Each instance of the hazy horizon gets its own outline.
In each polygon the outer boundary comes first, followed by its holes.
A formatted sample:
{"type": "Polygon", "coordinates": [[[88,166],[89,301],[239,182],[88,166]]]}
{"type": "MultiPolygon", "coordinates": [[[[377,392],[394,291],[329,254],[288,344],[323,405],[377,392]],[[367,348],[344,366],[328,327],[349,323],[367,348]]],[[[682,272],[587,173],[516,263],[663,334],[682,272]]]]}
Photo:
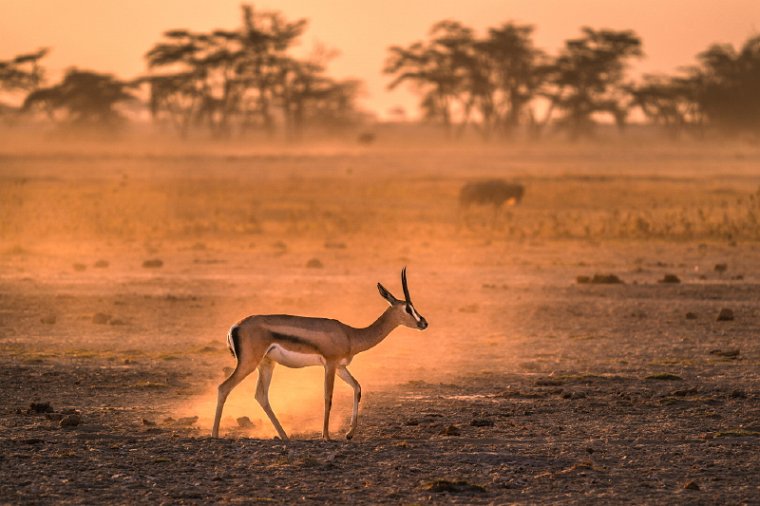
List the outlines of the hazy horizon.
{"type": "MultiPolygon", "coordinates": [[[[343,0],[317,4],[301,0],[251,1],[256,8],[282,11],[288,19],[307,18],[310,24],[296,51],[307,54],[317,43],[338,50],[340,54],[329,66],[329,73],[337,78],[354,77],[366,82],[366,94],[361,100],[361,105],[383,117],[390,108],[401,106],[412,118],[416,113],[417,97],[405,86],[392,91],[386,90],[389,79],[380,72],[390,44],[406,44],[424,38],[433,22],[448,18],[457,19],[479,31],[509,20],[536,26],[535,41],[538,47],[554,53],[568,38],[577,36],[582,25],[635,30],[643,39],[645,58],[634,64],[634,73],[667,73],[694,62],[695,55],[713,43],[739,44],[758,31],[760,24],[760,3],[747,0],[696,3],[684,0],[657,2],[650,0],[622,5],[601,0],[541,1],[516,0],[508,2],[492,0],[472,0],[464,10],[455,0],[442,0],[433,10],[425,3],[390,0],[380,4],[355,3],[343,0]]],[[[44,62],[52,81],[57,79],[66,68],[73,67],[111,73],[128,79],[146,71],[144,54],[169,29],[211,30],[218,28],[234,28],[240,25],[240,0],[221,0],[212,4],[198,0],[166,0],[157,5],[146,0],[136,0],[128,4],[88,0],[65,4],[48,0],[31,0],[24,2],[1,1],[0,31],[5,35],[0,60],[47,46],[53,50],[44,62]]]]}

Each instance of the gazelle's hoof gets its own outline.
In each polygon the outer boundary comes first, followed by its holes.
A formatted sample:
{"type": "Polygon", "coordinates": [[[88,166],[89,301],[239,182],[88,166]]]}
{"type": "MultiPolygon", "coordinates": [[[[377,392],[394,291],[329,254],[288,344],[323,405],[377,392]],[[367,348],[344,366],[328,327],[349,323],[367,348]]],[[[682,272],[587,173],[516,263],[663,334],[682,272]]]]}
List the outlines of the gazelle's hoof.
{"type": "Polygon", "coordinates": [[[353,433],[347,433],[345,437],[346,437],[347,440],[351,440],[353,437],[354,436],[353,433]]]}

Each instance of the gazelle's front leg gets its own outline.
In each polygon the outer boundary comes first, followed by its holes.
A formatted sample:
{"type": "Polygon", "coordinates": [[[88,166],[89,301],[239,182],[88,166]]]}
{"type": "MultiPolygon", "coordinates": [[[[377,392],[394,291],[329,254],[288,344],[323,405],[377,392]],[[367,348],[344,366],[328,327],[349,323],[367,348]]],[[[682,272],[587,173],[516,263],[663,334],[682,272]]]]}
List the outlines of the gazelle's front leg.
{"type": "Polygon", "coordinates": [[[333,394],[336,369],[335,363],[328,362],[325,366],[324,397],[325,402],[324,415],[324,419],[322,435],[322,440],[330,440],[329,433],[329,421],[333,394]]]}
{"type": "Polygon", "coordinates": [[[351,440],[356,430],[358,419],[358,409],[361,398],[361,387],[357,380],[353,377],[345,366],[342,366],[337,369],[337,373],[340,378],[353,388],[354,392],[354,400],[351,421],[350,428],[346,435],[347,439],[351,440]]]}

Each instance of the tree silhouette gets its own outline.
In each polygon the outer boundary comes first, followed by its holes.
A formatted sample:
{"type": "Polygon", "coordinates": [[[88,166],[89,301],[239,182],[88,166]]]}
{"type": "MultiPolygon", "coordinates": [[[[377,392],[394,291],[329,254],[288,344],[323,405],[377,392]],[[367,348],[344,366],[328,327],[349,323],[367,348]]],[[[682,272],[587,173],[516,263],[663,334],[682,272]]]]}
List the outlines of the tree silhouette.
{"type": "Polygon", "coordinates": [[[533,27],[528,25],[519,25],[509,22],[498,27],[489,29],[487,38],[477,43],[476,48],[482,57],[478,58],[479,67],[486,69],[492,84],[487,88],[491,95],[482,98],[481,114],[485,128],[489,130],[491,122],[498,122],[493,128],[500,129],[506,137],[511,137],[526,115],[526,107],[537,95],[547,75],[546,66],[541,62],[545,57],[544,52],[534,47],[532,39],[533,27]]]}
{"type": "Polygon", "coordinates": [[[242,8],[242,27],[237,30],[217,30],[211,33],[196,33],[185,30],[172,30],[165,33],[164,40],[155,45],[146,55],[149,68],[154,72],[142,80],[150,84],[151,111],[157,122],[167,118],[184,137],[192,127],[204,127],[217,137],[227,137],[236,129],[241,133],[258,128],[273,134],[278,120],[282,121],[288,138],[299,138],[304,128],[315,116],[313,108],[331,109],[333,113],[340,109],[337,102],[354,108],[354,97],[346,97],[349,92],[357,93],[355,86],[334,81],[325,75],[325,60],[298,60],[287,53],[306,29],[306,20],[288,21],[277,11],[256,11],[246,4],[242,8]],[[331,100],[338,101],[328,107],[324,104],[331,100]]]}
{"type": "Polygon", "coordinates": [[[760,35],[747,40],[739,50],[728,44],[712,46],[698,55],[700,65],[692,70],[696,80],[701,80],[702,88],[697,99],[710,124],[723,132],[729,134],[744,131],[760,133],[760,35]]]}
{"type": "Polygon", "coordinates": [[[629,88],[624,84],[625,71],[630,58],[642,56],[641,41],[633,31],[596,30],[585,27],[581,38],[568,40],[552,66],[550,80],[555,90],[549,94],[552,103],[563,113],[558,124],[567,130],[572,138],[592,135],[595,123],[593,117],[596,113],[610,113],[619,127],[625,124],[629,108],[629,88]]]}
{"type": "MultiPolygon", "coordinates": [[[[19,55],[10,60],[0,61],[0,92],[4,92],[12,95],[21,92],[29,93],[37,89],[42,83],[44,79],[44,70],[38,62],[48,54],[48,49],[41,49],[35,52],[19,55]]],[[[0,117],[4,116],[3,112],[16,112],[16,108],[6,104],[0,103],[0,117]]]]}
{"type": "Polygon", "coordinates": [[[700,131],[704,125],[704,115],[698,101],[702,84],[698,76],[675,77],[665,76],[646,76],[641,84],[632,88],[633,104],[641,108],[642,112],[656,125],[663,126],[672,138],[678,138],[685,130],[693,130],[700,131]]]}
{"type": "Polygon", "coordinates": [[[431,40],[427,42],[416,42],[405,48],[398,46],[392,46],[383,71],[396,77],[389,85],[390,90],[405,82],[409,82],[422,94],[421,106],[426,119],[441,122],[450,136],[457,112],[460,117],[462,125],[466,125],[474,103],[472,92],[472,71],[475,67],[473,49],[474,40],[472,30],[455,21],[447,20],[435,24],[430,31],[431,40]]]}
{"type": "Polygon", "coordinates": [[[71,69],[66,74],[63,80],[57,85],[37,89],[28,95],[23,105],[23,110],[29,112],[40,108],[55,122],[63,122],[71,126],[89,128],[102,128],[113,129],[121,126],[125,118],[119,110],[119,106],[135,100],[135,96],[128,91],[132,84],[118,80],[111,75],[71,69]]]}

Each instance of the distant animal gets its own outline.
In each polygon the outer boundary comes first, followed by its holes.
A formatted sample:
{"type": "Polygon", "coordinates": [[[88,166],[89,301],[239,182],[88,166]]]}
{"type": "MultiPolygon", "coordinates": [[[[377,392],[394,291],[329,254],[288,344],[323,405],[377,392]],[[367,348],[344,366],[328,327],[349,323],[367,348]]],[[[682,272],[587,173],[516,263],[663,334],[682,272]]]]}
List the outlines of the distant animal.
{"type": "Polygon", "coordinates": [[[274,366],[278,363],[290,368],[299,368],[309,366],[323,366],[325,371],[324,388],[324,417],[322,439],[329,440],[329,420],[336,374],[354,390],[353,410],[349,430],[345,437],[351,440],[357,427],[358,405],[361,398],[361,386],[346,368],[354,356],[377,345],[392,331],[400,325],[421,330],[428,328],[428,322],[417,311],[411,302],[405,268],[400,272],[405,299],[397,299],[378,282],[377,287],[381,295],[390,305],[374,323],[364,328],[355,328],[333,319],[304,317],[288,315],[268,315],[248,316],[232,326],[227,337],[229,349],[237,360],[236,368],[218,388],[218,400],[211,437],[218,437],[220,421],[225,401],[231,390],[257,368],[259,374],[255,397],[267,415],[282,440],[288,440],[287,436],[269,404],[268,392],[274,366]]]}
{"type": "Polygon", "coordinates": [[[490,180],[476,181],[467,183],[460,189],[459,198],[459,202],[461,207],[466,209],[473,205],[493,206],[496,213],[505,203],[509,205],[515,205],[520,203],[523,197],[525,190],[523,185],[516,183],[512,183],[499,179],[494,179],[490,180]]]}

